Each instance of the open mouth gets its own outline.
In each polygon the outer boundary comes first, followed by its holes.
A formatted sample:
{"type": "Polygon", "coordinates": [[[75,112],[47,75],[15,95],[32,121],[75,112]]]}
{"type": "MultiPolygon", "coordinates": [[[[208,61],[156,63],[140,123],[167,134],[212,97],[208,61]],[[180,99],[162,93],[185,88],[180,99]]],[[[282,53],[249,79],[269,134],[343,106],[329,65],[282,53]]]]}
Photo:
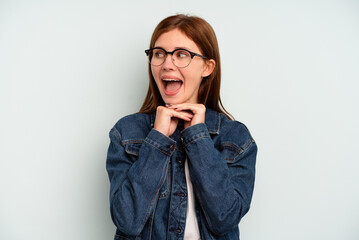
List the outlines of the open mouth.
{"type": "Polygon", "coordinates": [[[166,95],[174,95],[178,93],[180,89],[183,84],[183,81],[178,79],[162,79],[162,82],[164,87],[164,91],[166,95]]]}

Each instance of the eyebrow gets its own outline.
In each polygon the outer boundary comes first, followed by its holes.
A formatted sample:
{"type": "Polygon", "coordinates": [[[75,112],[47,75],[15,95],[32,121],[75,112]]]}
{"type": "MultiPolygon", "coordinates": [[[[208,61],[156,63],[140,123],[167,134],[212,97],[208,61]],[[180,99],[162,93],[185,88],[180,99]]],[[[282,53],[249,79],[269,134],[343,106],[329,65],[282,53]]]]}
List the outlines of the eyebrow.
{"type": "MultiPolygon", "coordinates": [[[[174,50],[181,49],[188,50],[189,51],[193,51],[189,49],[190,48],[184,47],[175,47],[174,50]]],[[[153,46],[156,47],[161,48],[167,51],[164,47],[160,46],[153,46]]]]}

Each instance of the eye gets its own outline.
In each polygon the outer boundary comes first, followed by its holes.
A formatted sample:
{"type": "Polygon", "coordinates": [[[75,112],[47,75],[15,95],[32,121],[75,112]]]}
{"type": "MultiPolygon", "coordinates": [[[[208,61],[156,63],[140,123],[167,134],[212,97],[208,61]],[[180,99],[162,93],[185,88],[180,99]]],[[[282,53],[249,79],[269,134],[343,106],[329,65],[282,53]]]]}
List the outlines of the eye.
{"type": "Polygon", "coordinates": [[[165,52],[163,50],[159,49],[154,49],[153,52],[153,56],[157,58],[164,58],[165,56],[165,52]]]}
{"type": "Polygon", "coordinates": [[[182,50],[178,50],[175,52],[175,56],[178,58],[186,58],[190,57],[190,53],[188,51],[182,50]]]}

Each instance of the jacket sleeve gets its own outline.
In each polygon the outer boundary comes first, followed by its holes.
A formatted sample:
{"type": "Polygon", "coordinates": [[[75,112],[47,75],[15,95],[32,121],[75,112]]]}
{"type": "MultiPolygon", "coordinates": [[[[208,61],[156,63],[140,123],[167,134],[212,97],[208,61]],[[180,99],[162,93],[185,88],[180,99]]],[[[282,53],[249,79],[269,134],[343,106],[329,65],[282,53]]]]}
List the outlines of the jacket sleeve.
{"type": "Polygon", "coordinates": [[[215,147],[205,124],[197,124],[182,131],[182,138],[189,161],[189,170],[195,194],[204,214],[208,226],[213,233],[221,236],[238,225],[242,217],[246,214],[249,209],[254,187],[255,169],[257,146],[244,125],[238,122],[233,122],[233,127],[227,132],[228,136],[221,136],[221,139],[231,139],[228,141],[221,142],[220,145],[215,147]]]}
{"type": "Polygon", "coordinates": [[[110,132],[109,136],[111,141],[108,150],[106,166],[110,182],[110,209],[112,220],[119,230],[125,234],[134,236],[140,234],[147,220],[153,211],[157,201],[160,188],[165,180],[170,157],[173,152],[173,147],[174,141],[154,129],[151,130],[140,146],[135,162],[126,151],[125,146],[121,138],[121,134],[115,126],[110,132]]]}

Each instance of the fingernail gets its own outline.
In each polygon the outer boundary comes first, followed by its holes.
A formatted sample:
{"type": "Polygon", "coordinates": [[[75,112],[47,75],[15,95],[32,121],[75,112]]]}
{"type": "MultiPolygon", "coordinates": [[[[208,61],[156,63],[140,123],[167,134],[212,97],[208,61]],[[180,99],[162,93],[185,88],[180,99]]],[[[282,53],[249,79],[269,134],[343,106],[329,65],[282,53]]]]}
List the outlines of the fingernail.
{"type": "Polygon", "coordinates": [[[165,107],[169,107],[173,106],[169,103],[164,104],[167,106],[165,107]]]}

